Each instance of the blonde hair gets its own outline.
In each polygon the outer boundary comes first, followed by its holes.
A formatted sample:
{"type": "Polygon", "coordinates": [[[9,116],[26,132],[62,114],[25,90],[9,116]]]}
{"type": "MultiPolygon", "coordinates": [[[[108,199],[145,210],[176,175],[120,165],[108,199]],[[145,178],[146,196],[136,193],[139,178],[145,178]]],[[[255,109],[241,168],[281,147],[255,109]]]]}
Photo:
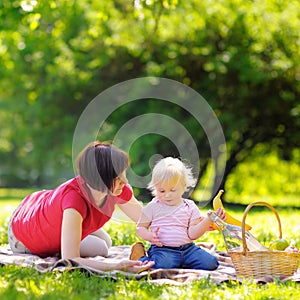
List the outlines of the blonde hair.
{"type": "Polygon", "coordinates": [[[186,190],[190,187],[194,187],[196,183],[196,179],[193,177],[192,170],[187,164],[183,163],[180,159],[171,157],[166,157],[157,162],[153,169],[152,173],[152,177],[150,182],[148,185],[148,189],[152,191],[152,195],[156,196],[156,185],[161,184],[172,185],[176,186],[179,182],[186,190]]]}

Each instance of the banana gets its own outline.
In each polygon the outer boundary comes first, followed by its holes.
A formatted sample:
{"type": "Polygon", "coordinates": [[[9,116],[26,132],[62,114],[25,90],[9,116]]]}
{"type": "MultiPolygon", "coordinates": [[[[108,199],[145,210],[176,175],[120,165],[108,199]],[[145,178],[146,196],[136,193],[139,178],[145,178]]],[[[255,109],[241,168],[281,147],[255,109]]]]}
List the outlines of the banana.
{"type": "MultiPolygon", "coordinates": [[[[226,217],[225,222],[234,225],[242,227],[242,222],[238,220],[233,217],[228,213],[226,211],[224,208],[221,198],[221,196],[224,192],[224,190],[219,190],[218,194],[216,196],[213,200],[213,207],[216,212],[218,208],[222,208],[225,212],[226,213],[226,217]]],[[[250,225],[246,224],[245,225],[245,229],[247,230],[251,230],[252,227],[250,225]]],[[[219,229],[216,224],[213,224],[213,228],[219,230],[219,229]]]]}

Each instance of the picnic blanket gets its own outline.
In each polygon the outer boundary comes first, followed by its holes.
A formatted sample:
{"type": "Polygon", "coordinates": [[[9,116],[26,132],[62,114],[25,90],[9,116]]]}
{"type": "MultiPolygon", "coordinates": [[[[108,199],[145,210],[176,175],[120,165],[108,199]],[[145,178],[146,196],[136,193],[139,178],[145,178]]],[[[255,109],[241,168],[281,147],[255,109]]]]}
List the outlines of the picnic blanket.
{"type": "MultiPolygon", "coordinates": [[[[224,282],[237,281],[242,283],[244,279],[237,276],[234,268],[231,259],[226,252],[217,251],[215,245],[206,243],[202,243],[199,245],[218,258],[220,265],[217,270],[211,271],[184,269],[155,269],[144,271],[138,274],[119,271],[108,271],[110,272],[100,271],[86,266],[80,265],[74,261],[61,259],[57,257],[40,258],[39,256],[28,254],[13,254],[8,245],[0,247],[0,265],[17,265],[23,267],[33,267],[39,272],[43,273],[48,272],[63,272],[77,270],[88,273],[89,275],[109,278],[116,280],[121,275],[128,279],[134,279],[138,280],[145,279],[150,282],[161,284],[184,285],[200,279],[208,279],[213,281],[217,284],[224,282]]],[[[107,258],[98,256],[89,259],[100,261],[103,260],[115,262],[124,259],[128,259],[130,254],[130,246],[113,246],[110,250],[107,258]]],[[[300,268],[293,276],[279,278],[282,282],[291,281],[300,282],[300,268]]],[[[279,279],[272,276],[266,276],[252,279],[258,283],[266,283],[274,281],[279,279]]]]}

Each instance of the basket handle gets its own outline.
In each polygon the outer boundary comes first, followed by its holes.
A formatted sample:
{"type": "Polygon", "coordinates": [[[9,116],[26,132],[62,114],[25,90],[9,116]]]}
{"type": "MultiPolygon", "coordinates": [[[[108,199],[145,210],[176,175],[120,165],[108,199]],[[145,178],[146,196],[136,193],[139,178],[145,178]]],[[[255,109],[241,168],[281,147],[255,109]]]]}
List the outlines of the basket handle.
{"type": "Polygon", "coordinates": [[[282,236],[282,229],[280,219],[278,214],[275,208],[269,204],[265,202],[259,201],[255,202],[253,202],[247,206],[244,212],[243,218],[242,221],[242,233],[243,251],[243,255],[245,255],[247,250],[247,247],[245,235],[245,231],[246,217],[249,211],[253,206],[257,206],[260,205],[265,206],[271,210],[272,211],[273,211],[277,219],[279,228],[279,237],[281,240],[282,236]]]}

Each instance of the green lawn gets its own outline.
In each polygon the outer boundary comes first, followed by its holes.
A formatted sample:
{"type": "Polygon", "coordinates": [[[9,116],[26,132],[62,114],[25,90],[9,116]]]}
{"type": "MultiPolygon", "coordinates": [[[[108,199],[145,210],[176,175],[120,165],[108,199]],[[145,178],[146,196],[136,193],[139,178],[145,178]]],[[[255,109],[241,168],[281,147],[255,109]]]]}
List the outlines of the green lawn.
{"type": "MultiPolygon", "coordinates": [[[[249,280],[242,285],[234,282],[217,285],[208,279],[204,279],[185,286],[172,286],[166,285],[160,286],[150,283],[145,280],[138,281],[134,280],[125,280],[122,276],[116,281],[100,278],[77,272],[53,273],[41,274],[33,269],[13,266],[1,266],[0,271],[0,299],[72,299],[186,299],[294,299],[300,299],[299,285],[291,282],[283,284],[279,282],[268,284],[256,284],[249,280]]],[[[268,210],[260,211],[258,208],[251,210],[246,221],[253,226],[252,233],[258,237],[266,245],[278,236],[278,228],[274,214],[268,210]]],[[[114,245],[131,244],[137,240],[133,223],[119,221],[123,218],[117,211],[116,218],[104,227],[111,234],[114,245]]],[[[291,209],[278,209],[281,220],[284,237],[295,242],[296,246],[300,247],[299,228],[300,230],[299,211],[291,209]]],[[[0,244],[7,243],[6,229],[9,217],[23,196],[19,197],[22,193],[15,196],[11,194],[8,198],[2,190],[0,194],[0,244]]],[[[208,232],[201,240],[217,243],[219,250],[224,250],[224,246],[220,232],[208,232]]],[[[234,217],[242,218],[242,211],[229,211],[234,217]]],[[[204,214],[206,209],[202,208],[204,214]]]]}

